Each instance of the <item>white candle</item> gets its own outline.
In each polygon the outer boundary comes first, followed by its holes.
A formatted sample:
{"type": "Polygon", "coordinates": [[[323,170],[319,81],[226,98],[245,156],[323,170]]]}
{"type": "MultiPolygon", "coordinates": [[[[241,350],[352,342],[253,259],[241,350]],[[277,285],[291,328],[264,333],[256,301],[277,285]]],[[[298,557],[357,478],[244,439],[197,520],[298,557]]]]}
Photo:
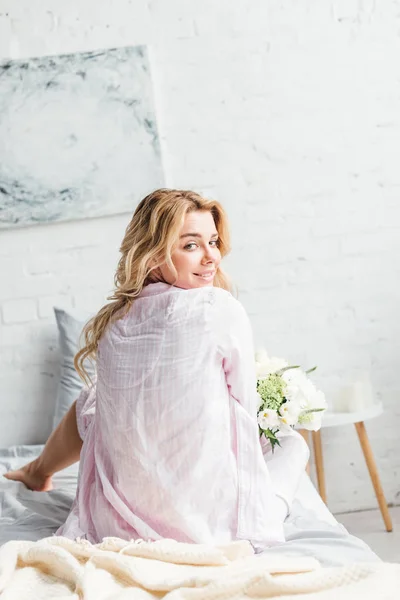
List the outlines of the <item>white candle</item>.
{"type": "Polygon", "coordinates": [[[339,391],[334,403],[335,411],[340,412],[358,412],[369,408],[374,405],[374,396],[371,382],[368,373],[360,373],[354,381],[339,391]]]}

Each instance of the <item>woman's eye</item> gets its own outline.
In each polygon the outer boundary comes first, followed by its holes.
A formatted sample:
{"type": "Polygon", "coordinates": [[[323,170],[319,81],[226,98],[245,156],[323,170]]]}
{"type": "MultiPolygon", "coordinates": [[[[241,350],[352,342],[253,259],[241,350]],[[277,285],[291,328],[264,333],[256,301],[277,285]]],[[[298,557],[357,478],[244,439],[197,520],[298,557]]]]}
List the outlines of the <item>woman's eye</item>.
{"type": "MultiPolygon", "coordinates": [[[[197,243],[193,242],[192,242],[183,247],[186,250],[193,250],[198,247],[197,243]]],[[[220,240],[211,240],[209,243],[210,245],[214,247],[218,247],[219,241],[220,240]]]]}

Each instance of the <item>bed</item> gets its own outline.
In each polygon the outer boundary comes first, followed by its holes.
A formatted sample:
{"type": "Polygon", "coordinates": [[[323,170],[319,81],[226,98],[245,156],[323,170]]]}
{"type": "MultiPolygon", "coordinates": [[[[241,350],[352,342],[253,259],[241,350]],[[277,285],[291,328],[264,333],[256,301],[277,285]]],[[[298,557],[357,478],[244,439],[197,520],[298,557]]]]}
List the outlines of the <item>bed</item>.
{"type": "MultiPolygon", "coordinates": [[[[35,542],[48,538],[54,540],[53,534],[66,519],[74,497],[77,484],[78,463],[54,475],[54,489],[50,492],[32,492],[19,483],[10,481],[2,477],[5,472],[16,469],[37,457],[44,446],[40,445],[20,445],[0,449],[0,553],[6,543],[12,540],[35,542]]],[[[339,524],[322,501],[308,476],[304,472],[291,512],[285,523],[286,544],[269,549],[264,552],[271,560],[278,555],[295,559],[317,559],[322,566],[337,567],[354,563],[371,563],[380,564],[380,559],[360,540],[349,534],[343,526],[339,524]]],[[[73,358],[77,350],[77,341],[86,318],[55,307],[55,315],[59,336],[61,364],[61,371],[54,411],[53,426],[56,426],[78,395],[82,384],[74,368],[73,358]]],[[[35,423],[29,421],[30,434],[35,433],[35,423]]],[[[0,560],[0,581],[2,564],[0,560]]]]}
{"type": "MultiPolygon", "coordinates": [[[[11,540],[24,540],[35,541],[51,536],[65,520],[73,500],[77,483],[78,463],[57,474],[54,478],[54,489],[50,492],[32,492],[19,483],[9,481],[1,477],[6,471],[17,468],[37,457],[43,446],[20,445],[0,450],[0,546],[11,540]]],[[[314,557],[324,566],[339,566],[357,562],[375,562],[380,560],[368,547],[365,543],[351,535],[336,520],[322,501],[308,476],[304,473],[291,513],[285,523],[286,544],[265,551],[297,557],[314,557]]]]}

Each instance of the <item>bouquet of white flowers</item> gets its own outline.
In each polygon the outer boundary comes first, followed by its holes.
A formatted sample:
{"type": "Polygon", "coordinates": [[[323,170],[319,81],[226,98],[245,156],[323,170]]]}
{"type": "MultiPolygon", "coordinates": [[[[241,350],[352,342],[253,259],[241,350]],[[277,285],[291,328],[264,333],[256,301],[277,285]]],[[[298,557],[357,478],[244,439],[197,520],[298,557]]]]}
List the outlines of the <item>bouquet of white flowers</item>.
{"type": "Polygon", "coordinates": [[[306,371],[301,370],[299,366],[290,366],[285,360],[277,358],[269,358],[265,350],[261,349],[256,354],[257,390],[260,400],[258,412],[258,421],[260,436],[264,435],[271,442],[272,448],[279,443],[278,432],[299,425],[305,429],[317,431],[321,426],[322,415],[327,406],[324,394],[316,388],[307,376],[317,368],[306,371]]]}

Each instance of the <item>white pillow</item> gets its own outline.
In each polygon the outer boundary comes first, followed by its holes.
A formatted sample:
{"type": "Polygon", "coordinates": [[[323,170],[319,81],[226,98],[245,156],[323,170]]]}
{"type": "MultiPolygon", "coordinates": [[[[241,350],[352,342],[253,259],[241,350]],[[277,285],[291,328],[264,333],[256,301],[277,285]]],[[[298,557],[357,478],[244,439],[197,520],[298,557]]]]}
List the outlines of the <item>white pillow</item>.
{"type": "MultiPolygon", "coordinates": [[[[55,316],[59,334],[59,341],[61,360],[61,372],[56,401],[53,423],[53,428],[56,427],[78,396],[84,384],[74,367],[74,357],[80,346],[80,338],[83,327],[92,315],[82,316],[75,316],[63,309],[54,307],[55,316]]],[[[93,365],[90,361],[86,361],[85,367],[92,379],[95,374],[95,369],[93,365]]]]}

